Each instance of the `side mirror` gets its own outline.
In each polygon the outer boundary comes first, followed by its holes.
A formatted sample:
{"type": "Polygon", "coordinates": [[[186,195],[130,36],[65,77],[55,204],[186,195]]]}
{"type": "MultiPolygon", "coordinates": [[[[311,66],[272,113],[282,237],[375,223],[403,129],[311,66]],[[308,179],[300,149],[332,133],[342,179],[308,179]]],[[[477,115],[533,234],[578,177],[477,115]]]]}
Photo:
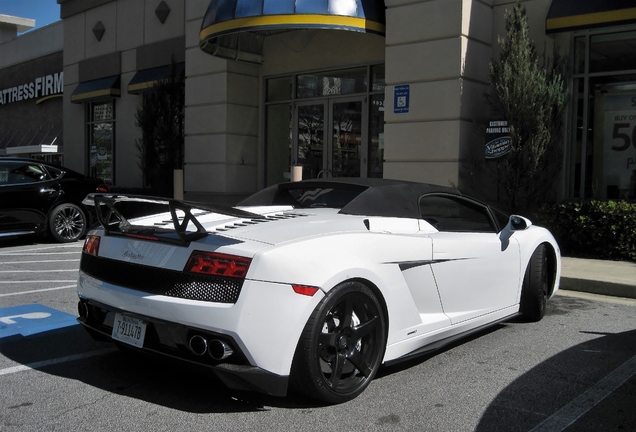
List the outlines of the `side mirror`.
{"type": "Polygon", "coordinates": [[[511,227],[513,231],[521,231],[526,229],[532,225],[532,222],[528,219],[522,216],[516,215],[511,215],[509,219],[509,224],[511,227]]]}

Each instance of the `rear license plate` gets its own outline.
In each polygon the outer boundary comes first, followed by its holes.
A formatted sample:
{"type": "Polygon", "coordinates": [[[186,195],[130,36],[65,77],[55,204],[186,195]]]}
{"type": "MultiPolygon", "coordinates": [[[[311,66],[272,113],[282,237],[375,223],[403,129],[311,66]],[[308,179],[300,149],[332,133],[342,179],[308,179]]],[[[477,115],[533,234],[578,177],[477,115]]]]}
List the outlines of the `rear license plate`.
{"type": "Polygon", "coordinates": [[[146,329],[146,323],[139,319],[133,317],[122,315],[116,312],[113,327],[112,338],[118,341],[135,346],[142,349],[144,341],[146,329]]]}

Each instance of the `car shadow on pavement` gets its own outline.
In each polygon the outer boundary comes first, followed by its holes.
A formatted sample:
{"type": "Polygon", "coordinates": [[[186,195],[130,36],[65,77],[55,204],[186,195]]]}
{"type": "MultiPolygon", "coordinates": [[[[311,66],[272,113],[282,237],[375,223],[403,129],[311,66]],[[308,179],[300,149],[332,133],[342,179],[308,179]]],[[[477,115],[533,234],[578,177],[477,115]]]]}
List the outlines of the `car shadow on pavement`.
{"type": "Polygon", "coordinates": [[[46,244],[51,242],[46,238],[33,235],[27,235],[29,236],[7,237],[0,238],[0,248],[22,246],[27,246],[45,243],[46,244]]]}
{"type": "Polygon", "coordinates": [[[572,347],[542,362],[518,378],[499,393],[482,415],[476,431],[504,430],[509,431],[547,430],[587,431],[610,430],[636,430],[636,417],[633,410],[636,405],[636,330],[613,334],[609,333],[581,332],[598,337],[572,347]]]}
{"type": "MultiPolygon", "coordinates": [[[[180,411],[199,414],[268,411],[271,407],[293,409],[318,408],[326,405],[292,394],[286,398],[274,397],[257,393],[233,391],[226,387],[207,370],[177,362],[123,353],[112,344],[94,341],[78,323],[70,326],[28,335],[16,334],[4,338],[0,335],[0,354],[10,361],[2,360],[0,372],[24,365],[48,374],[77,381],[106,392],[140,400],[180,411]]],[[[478,424],[477,431],[503,430],[529,430],[553,414],[636,354],[636,330],[614,334],[593,333],[593,339],[570,348],[541,363],[518,378],[501,391],[489,404],[478,424]]],[[[622,390],[614,393],[595,408],[596,415],[609,417],[602,426],[612,426],[603,430],[636,430],[636,419],[632,409],[636,404],[636,374],[622,390]]],[[[502,323],[457,341],[438,350],[392,366],[381,368],[376,377],[380,379],[418,365],[458,346],[505,329],[510,324],[502,323]]],[[[572,307],[579,311],[591,307],[591,303],[575,299],[562,298],[549,305],[549,314],[556,318],[572,307]]]]}
{"type": "Polygon", "coordinates": [[[53,375],[78,381],[105,391],[186,412],[197,413],[217,413],[266,411],[268,406],[287,408],[310,408],[324,405],[292,395],[286,398],[275,397],[251,392],[235,391],[227,388],[209,371],[202,368],[153,356],[137,355],[118,350],[112,343],[94,341],[80,325],[76,324],[63,328],[25,336],[17,334],[0,339],[0,353],[16,365],[0,366],[1,370],[9,371],[13,368],[25,366],[53,375]]]}
{"type": "MultiPolygon", "coordinates": [[[[254,392],[230,390],[210,371],[205,368],[156,356],[150,356],[119,349],[112,343],[95,341],[79,323],[64,328],[28,335],[14,335],[0,339],[0,354],[20,365],[29,366],[49,374],[78,381],[102,390],[185,412],[198,413],[217,413],[266,411],[271,407],[291,409],[306,409],[328,406],[322,402],[309,399],[291,389],[287,397],[276,397],[254,392]],[[51,359],[63,359],[50,365],[51,359]]],[[[378,379],[417,365],[456,346],[481,337],[505,327],[501,324],[483,330],[432,352],[380,369],[376,377],[378,379]]]]}

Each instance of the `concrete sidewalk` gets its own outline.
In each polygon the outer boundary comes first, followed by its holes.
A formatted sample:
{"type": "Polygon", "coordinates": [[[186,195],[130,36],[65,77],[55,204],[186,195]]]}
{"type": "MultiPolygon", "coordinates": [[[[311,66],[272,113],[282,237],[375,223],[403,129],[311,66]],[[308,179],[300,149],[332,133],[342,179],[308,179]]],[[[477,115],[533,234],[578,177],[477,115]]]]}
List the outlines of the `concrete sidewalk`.
{"type": "Polygon", "coordinates": [[[562,259],[562,272],[561,276],[560,289],[585,292],[610,296],[631,298],[636,300],[636,263],[630,262],[610,261],[564,257],[562,259]]]}

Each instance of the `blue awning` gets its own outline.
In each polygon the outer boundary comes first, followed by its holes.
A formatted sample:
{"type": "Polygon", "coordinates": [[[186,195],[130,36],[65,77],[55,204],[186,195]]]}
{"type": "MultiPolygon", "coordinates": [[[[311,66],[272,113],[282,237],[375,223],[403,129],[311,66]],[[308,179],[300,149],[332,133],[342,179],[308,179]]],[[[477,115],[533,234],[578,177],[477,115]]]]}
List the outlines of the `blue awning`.
{"type": "Polygon", "coordinates": [[[174,73],[178,76],[183,75],[185,68],[185,63],[178,63],[174,65],[169,65],[148,69],[141,70],[136,73],[128,84],[127,91],[133,94],[141,93],[151,88],[160,81],[169,78],[174,68],[174,73]]]}
{"type": "Polygon", "coordinates": [[[81,103],[120,96],[120,75],[114,76],[83,82],[78,85],[71,96],[71,102],[76,103],[81,103]]]}
{"type": "Polygon", "coordinates": [[[204,50],[208,40],[225,35],[244,32],[261,32],[300,29],[333,29],[372,33],[385,35],[385,6],[383,0],[211,0],[210,4],[203,20],[200,35],[200,45],[204,50]]]}
{"type": "Polygon", "coordinates": [[[549,10],[546,22],[546,32],[550,33],[583,29],[604,26],[624,25],[636,22],[636,2],[632,0],[553,0],[549,10]]]}

